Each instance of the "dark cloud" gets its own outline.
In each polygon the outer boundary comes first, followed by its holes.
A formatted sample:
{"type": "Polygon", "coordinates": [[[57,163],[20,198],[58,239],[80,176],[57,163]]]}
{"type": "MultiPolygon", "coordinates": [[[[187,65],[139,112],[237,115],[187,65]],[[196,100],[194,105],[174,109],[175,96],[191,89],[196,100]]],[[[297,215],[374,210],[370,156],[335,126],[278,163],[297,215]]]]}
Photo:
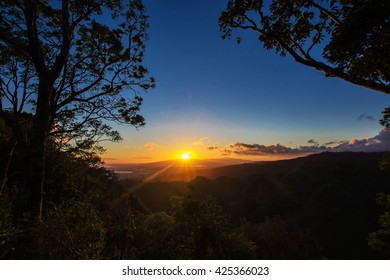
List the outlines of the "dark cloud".
{"type": "Polygon", "coordinates": [[[226,156],[231,154],[234,152],[232,150],[228,149],[220,149],[220,151],[222,154],[222,155],[226,156]]]}
{"type": "Polygon", "coordinates": [[[312,139],[311,139],[306,142],[309,144],[316,145],[320,145],[319,144],[316,140],[312,139]]]}
{"type": "Polygon", "coordinates": [[[376,117],[375,119],[375,117],[371,115],[361,114],[362,115],[358,116],[357,121],[361,121],[366,120],[375,122],[378,121],[376,117]]]}
{"type": "Polygon", "coordinates": [[[212,147],[208,147],[209,150],[219,150],[222,155],[228,155],[232,154],[258,156],[300,156],[329,151],[332,152],[342,152],[346,151],[359,152],[381,152],[390,151],[390,129],[383,129],[379,134],[374,137],[365,139],[356,139],[348,141],[331,142],[321,145],[313,139],[310,139],[307,143],[313,145],[302,146],[295,148],[288,147],[280,144],[270,145],[254,144],[250,144],[239,142],[229,145],[228,148],[223,148],[214,146],[212,147]]]}
{"type": "Polygon", "coordinates": [[[208,149],[206,150],[212,151],[216,151],[218,150],[221,154],[223,156],[228,156],[232,154],[234,152],[230,149],[227,149],[222,147],[216,146],[210,146],[206,148],[208,149]]]}
{"type": "Polygon", "coordinates": [[[234,144],[230,145],[230,147],[234,153],[239,154],[251,155],[264,154],[284,154],[293,153],[295,149],[278,144],[274,145],[264,146],[266,145],[256,144],[247,144],[238,142],[234,144]]]}
{"type": "Polygon", "coordinates": [[[332,146],[339,143],[339,141],[331,141],[326,143],[322,144],[325,146],[332,146]]]}
{"type": "Polygon", "coordinates": [[[271,145],[265,146],[267,145],[255,144],[236,143],[230,146],[233,153],[241,155],[250,155],[267,156],[276,155],[274,156],[281,155],[301,155],[319,152],[326,151],[326,147],[322,146],[302,146],[298,148],[293,148],[285,146],[280,144],[271,145]]]}

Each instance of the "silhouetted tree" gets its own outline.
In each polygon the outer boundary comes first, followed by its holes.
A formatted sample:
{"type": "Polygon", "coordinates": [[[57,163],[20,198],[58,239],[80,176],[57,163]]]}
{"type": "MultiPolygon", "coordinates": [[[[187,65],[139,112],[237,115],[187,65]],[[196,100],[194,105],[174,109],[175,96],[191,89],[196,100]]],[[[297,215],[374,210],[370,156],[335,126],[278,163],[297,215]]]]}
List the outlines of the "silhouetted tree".
{"type": "Polygon", "coordinates": [[[253,242],[254,241],[257,247],[257,259],[319,259],[323,256],[317,240],[310,234],[310,232],[298,226],[297,224],[290,220],[286,220],[278,216],[271,217],[267,216],[263,222],[254,224],[249,222],[245,219],[242,219],[241,223],[241,228],[253,242]]]}
{"type": "Polygon", "coordinates": [[[244,259],[254,258],[255,244],[249,240],[242,233],[232,227],[227,217],[219,206],[211,199],[200,200],[194,199],[190,196],[184,197],[176,197],[172,199],[173,205],[171,213],[163,212],[159,212],[146,215],[136,214],[132,217],[134,223],[129,223],[127,230],[123,235],[125,241],[121,244],[127,244],[126,250],[122,256],[127,259],[244,259]]]}
{"type": "MultiPolygon", "coordinates": [[[[390,107],[386,107],[382,113],[383,117],[379,121],[382,126],[386,129],[390,129],[390,107]]],[[[390,154],[386,154],[380,164],[381,169],[386,171],[390,171],[390,154]]]]}
{"type": "Polygon", "coordinates": [[[381,125],[387,129],[390,129],[390,107],[386,107],[382,113],[383,116],[381,120],[380,118],[380,121],[379,121],[381,125]]]}
{"type": "Polygon", "coordinates": [[[385,209],[385,212],[381,215],[379,219],[378,224],[380,228],[374,232],[371,232],[368,237],[368,242],[369,246],[378,251],[383,252],[390,256],[390,196],[380,192],[377,196],[377,203],[385,209]]]}
{"type": "Polygon", "coordinates": [[[98,141],[105,137],[111,140],[120,140],[119,134],[103,122],[104,120],[140,126],[144,124],[144,119],[139,113],[142,102],[139,92],[154,86],[154,79],[147,77],[148,71],[142,64],[146,39],[147,17],[141,0],[130,0],[125,4],[119,0],[101,0],[81,1],[77,0],[45,1],[41,0],[11,1],[0,1],[0,116],[11,129],[14,139],[25,151],[24,181],[20,186],[18,201],[19,216],[24,212],[30,213],[32,217],[41,217],[44,188],[45,152],[50,138],[63,149],[85,150],[92,147],[98,141]],[[23,128],[22,112],[31,112],[32,118],[28,129],[23,128]]]}
{"type": "MultiPolygon", "coordinates": [[[[379,205],[385,209],[385,211],[379,218],[378,224],[380,228],[376,231],[369,234],[368,241],[369,246],[379,251],[384,252],[390,255],[390,195],[383,193],[379,193],[376,200],[379,205]]],[[[379,123],[387,129],[390,129],[390,106],[382,112],[383,116],[379,123]]],[[[380,163],[380,168],[384,171],[390,172],[390,154],[386,154],[380,163]]]]}
{"type": "Polygon", "coordinates": [[[52,259],[99,259],[103,257],[102,253],[105,245],[106,233],[103,222],[96,208],[91,203],[79,201],[71,200],[64,204],[54,205],[44,215],[44,221],[40,222],[34,232],[38,240],[39,247],[35,249],[35,258],[52,259]]]}
{"type": "Polygon", "coordinates": [[[330,0],[326,1],[310,0],[274,0],[270,1],[256,0],[229,0],[226,10],[220,15],[220,27],[223,33],[223,38],[230,38],[234,29],[245,29],[252,30],[258,33],[258,38],[266,49],[271,49],[283,56],[289,54],[299,63],[316,69],[324,73],[328,77],[337,77],[354,84],[375,90],[383,93],[390,94],[390,8],[388,1],[376,0],[330,0]]]}

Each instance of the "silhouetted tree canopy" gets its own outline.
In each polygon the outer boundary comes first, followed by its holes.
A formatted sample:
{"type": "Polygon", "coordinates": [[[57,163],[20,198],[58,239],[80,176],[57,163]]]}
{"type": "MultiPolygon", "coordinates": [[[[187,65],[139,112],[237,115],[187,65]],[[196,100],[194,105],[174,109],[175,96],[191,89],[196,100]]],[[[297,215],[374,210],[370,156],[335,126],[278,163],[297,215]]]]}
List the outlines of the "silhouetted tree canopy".
{"type": "Polygon", "coordinates": [[[377,250],[386,253],[389,257],[390,253],[390,196],[380,192],[377,196],[377,203],[385,209],[385,212],[381,215],[379,219],[378,224],[380,228],[374,232],[371,232],[368,237],[368,242],[369,246],[377,250]]]}
{"type": "Polygon", "coordinates": [[[386,107],[382,113],[383,116],[381,120],[380,118],[380,124],[387,129],[390,129],[390,107],[386,107]]]}
{"type": "Polygon", "coordinates": [[[59,148],[78,151],[87,150],[103,139],[120,140],[119,134],[103,121],[109,121],[139,126],[144,125],[144,118],[139,114],[142,98],[139,93],[154,86],[154,78],[148,78],[148,69],[142,65],[145,46],[147,23],[147,17],[141,0],[122,1],[118,0],[102,0],[82,1],[74,0],[52,1],[7,1],[0,1],[0,116],[11,129],[13,138],[26,152],[25,182],[29,185],[20,191],[27,196],[23,199],[27,205],[23,211],[34,212],[34,216],[41,216],[42,206],[44,162],[47,139],[52,138],[59,148]],[[24,119],[20,115],[28,111],[33,115],[28,130],[23,128],[24,119]]]}
{"type": "MultiPolygon", "coordinates": [[[[385,212],[380,215],[378,222],[379,228],[375,231],[370,233],[368,237],[368,242],[369,246],[379,251],[387,253],[388,257],[390,254],[390,195],[383,193],[379,193],[376,199],[377,203],[383,208],[385,209],[385,212]]],[[[387,107],[382,113],[383,116],[379,123],[387,129],[390,129],[390,107],[387,107]]],[[[380,162],[380,169],[390,174],[390,153],[387,153],[380,162]]]]}
{"type": "Polygon", "coordinates": [[[259,40],[266,49],[271,49],[283,56],[289,54],[299,63],[316,69],[324,73],[328,77],[337,77],[354,84],[375,90],[383,93],[390,94],[390,8],[388,1],[376,0],[329,0],[325,1],[313,0],[274,0],[270,1],[256,0],[230,0],[225,11],[220,15],[220,26],[224,38],[230,38],[234,29],[245,29],[257,32],[259,40]]]}

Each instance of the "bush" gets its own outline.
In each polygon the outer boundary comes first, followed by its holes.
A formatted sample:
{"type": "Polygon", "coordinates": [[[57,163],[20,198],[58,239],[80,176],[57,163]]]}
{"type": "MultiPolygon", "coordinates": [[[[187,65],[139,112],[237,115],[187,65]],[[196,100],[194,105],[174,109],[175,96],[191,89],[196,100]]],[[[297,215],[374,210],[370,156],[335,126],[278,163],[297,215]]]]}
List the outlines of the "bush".
{"type": "Polygon", "coordinates": [[[19,233],[18,229],[13,226],[12,221],[13,217],[12,212],[11,194],[5,193],[3,192],[0,196],[0,259],[8,258],[7,257],[13,250],[13,245],[19,233]]]}
{"type": "Polygon", "coordinates": [[[105,244],[105,238],[106,231],[97,211],[92,204],[86,202],[74,201],[67,202],[57,206],[53,205],[52,208],[47,210],[42,222],[38,223],[36,234],[38,240],[40,251],[40,257],[46,259],[98,259],[102,258],[102,254],[105,244]]]}

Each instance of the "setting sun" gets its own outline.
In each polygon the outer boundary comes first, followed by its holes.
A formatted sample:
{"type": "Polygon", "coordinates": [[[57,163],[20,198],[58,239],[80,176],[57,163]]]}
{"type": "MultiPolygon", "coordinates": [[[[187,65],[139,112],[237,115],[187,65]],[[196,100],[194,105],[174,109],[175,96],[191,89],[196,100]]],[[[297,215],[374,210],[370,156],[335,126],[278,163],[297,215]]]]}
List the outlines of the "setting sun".
{"type": "Polygon", "coordinates": [[[191,158],[190,153],[186,152],[186,153],[181,154],[181,156],[180,156],[182,160],[186,160],[186,161],[190,159],[191,158]]]}

